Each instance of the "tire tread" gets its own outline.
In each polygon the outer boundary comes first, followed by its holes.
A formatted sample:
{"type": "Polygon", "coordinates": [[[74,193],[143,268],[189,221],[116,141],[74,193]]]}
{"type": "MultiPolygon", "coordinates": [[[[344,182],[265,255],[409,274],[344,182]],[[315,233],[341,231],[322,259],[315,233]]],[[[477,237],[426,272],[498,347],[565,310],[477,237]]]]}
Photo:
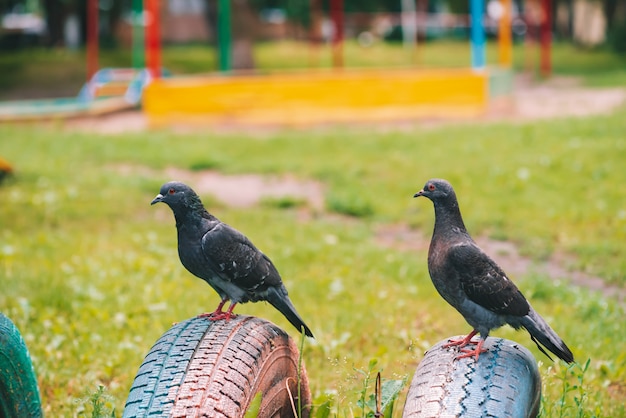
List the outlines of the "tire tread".
{"type": "Polygon", "coordinates": [[[483,346],[489,351],[482,353],[477,363],[473,358],[455,359],[460,353],[454,348],[442,348],[449,339],[441,341],[425,353],[424,359],[418,365],[409,389],[403,413],[403,418],[432,418],[444,416],[469,417],[479,416],[504,418],[511,417],[533,417],[538,414],[541,391],[541,383],[536,361],[530,352],[518,344],[508,340],[493,338],[488,338],[483,346]]]}
{"type": "MultiPolygon", "coordinates": [[[[281,417],[292,414],[285,387],[288,383],[294,395],[297,378],[298,350],[294,343],[284,331],[267,321],[258,318],[239,315],[227,321],[210,321],[205,318],[193,318],[175,325],[156,342],[140,367],[130,391],[124,412],[123,417],[154,416],[185,417],[190,416],[203,416],[215,418],[226,418],[243,416],[251,401],[259,391],[263,392],[261,410],[267,416],[273,416],[279,411],[281,417]]],[[[302,389],[301,394],[304,406],[310,402],[310,393],[304,369],[301,376],[302,389]]]]}

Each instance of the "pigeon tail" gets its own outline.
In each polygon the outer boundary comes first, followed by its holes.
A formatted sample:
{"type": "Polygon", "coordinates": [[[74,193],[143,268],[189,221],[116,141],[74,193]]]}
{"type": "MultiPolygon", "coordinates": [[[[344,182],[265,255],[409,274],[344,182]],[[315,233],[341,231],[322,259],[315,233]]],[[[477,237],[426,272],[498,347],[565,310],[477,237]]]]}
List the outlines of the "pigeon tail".
{"type": "Polygon", "coordinates": [[[303,328],[305,335],[314,338],[312,332],[300,317],[287,295],[285,290],[279,288],[271,287],[267,289],[266,300],[274,307],[285,316],[292,325],[301,332],[303,328]]]}
{"type": "Polygon", "coordinates": [[[551,352],[564,361],[571,364],[574,360],[574,356],[570,350],[560,337],[557,335],[540,315],[536,313],[531,306],[529,313],[521,319],[520,323],[530,334],[532,339],[537,345],[540,350],[550,358],[550,356],[544,351],[540,345],[541,344],[551,352]]]}

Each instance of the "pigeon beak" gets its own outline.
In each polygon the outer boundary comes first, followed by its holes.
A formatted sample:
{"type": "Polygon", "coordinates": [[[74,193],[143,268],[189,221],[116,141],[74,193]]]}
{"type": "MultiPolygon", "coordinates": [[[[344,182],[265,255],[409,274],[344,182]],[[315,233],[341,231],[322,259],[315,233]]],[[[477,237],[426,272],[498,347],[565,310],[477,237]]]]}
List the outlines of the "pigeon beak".
{"type": "Polygon", "coordinates": [[[162,202],[164,196],[161,194],[159,194],[152,200],[151,205],[153,205],[157,203],[162,202]]]}
{"type": "Polygon", "coordinates": [[[420,192],[415,193],[413,197],[416,198],[424,195],[424,191],[423,189],[419,191],[420,192]]]}

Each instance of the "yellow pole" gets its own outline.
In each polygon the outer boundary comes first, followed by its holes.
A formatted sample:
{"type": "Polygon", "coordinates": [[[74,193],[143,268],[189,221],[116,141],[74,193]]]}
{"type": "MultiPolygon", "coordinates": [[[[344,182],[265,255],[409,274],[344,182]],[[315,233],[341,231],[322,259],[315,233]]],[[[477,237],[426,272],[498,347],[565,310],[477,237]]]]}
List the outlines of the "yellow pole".
{"type": "Polygon", "coordinates": [[[511,16],[512,0],[500,0],[503,7],[502,10],[502,15],[499,22],[499,35],[498,39],[499,59],[499,64],[503,67],[508,68],[512,68],[512,35],[511,16]]]}

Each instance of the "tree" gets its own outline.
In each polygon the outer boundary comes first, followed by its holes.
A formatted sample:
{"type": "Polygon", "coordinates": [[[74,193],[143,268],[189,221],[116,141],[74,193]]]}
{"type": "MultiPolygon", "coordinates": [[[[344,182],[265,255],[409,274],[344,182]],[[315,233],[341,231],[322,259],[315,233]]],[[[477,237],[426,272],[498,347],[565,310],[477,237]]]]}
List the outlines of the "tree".
{"type": "MultiPolygon", "coordinates": [[[[86,36],[86,8],[87,0],[41,0],[48,31],[46,39],[46,45],[53,47],[63,45],[64,41],[64,27],[66,18],[71,14],[76,14],[79,18],[81,25],[81,37],[84,43],[86,36]]],[[[113,36],[115,28],[121,16],[122,8],[123,4],[122,0],[112,0],[105,3],[108,7],[99,11],[101,15],[100,24],[101,24],[100,33],[105,35],[107,41],[104,45],[113,43],[113,36]]]]}
{"type": "Polygon", "coordinates": [[[58,46],[63,44],[64,38],[63,28],[66,15],[66,3],[59,0],[42,0],[47,28],[47,34],[45,42],[47,46],[58,46]]]}

